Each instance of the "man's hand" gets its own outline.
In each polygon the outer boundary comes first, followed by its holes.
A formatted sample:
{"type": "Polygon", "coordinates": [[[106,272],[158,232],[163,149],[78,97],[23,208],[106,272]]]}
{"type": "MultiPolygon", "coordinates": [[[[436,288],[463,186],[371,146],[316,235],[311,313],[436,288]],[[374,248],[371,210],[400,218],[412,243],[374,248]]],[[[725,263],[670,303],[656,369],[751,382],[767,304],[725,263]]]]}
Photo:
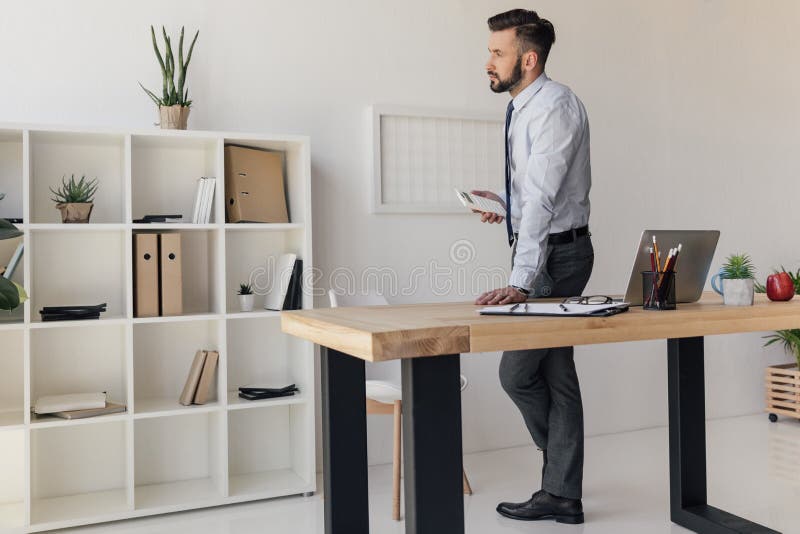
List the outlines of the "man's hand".
{"type": "MultiPolygon", "coordinates": [[[[495,213],[483,212],[476,210],[472,210],[473,212],[481,214],[481,222],[496,223],[501,223],[504,221],[504,217],[495,213]]],[[[494,193],[490,191],[474,190],[469,192],[474,195],[498,201],[504,208],[506,208],[504,200],[494,193]]]]}
{"type": "Polygon", "coordinates": [[[514,287],[508,286],[507,287],[486,292],[476,299],[475,304],[480,305],[502,305],[521,302],[524,302],[529,298],[514,287]]]}

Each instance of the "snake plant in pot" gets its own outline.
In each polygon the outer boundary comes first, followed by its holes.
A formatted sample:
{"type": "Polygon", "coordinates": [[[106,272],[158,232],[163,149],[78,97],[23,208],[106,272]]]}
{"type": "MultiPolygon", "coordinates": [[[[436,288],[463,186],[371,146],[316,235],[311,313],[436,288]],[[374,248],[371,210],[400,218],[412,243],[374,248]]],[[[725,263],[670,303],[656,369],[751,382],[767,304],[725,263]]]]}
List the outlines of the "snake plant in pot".
{"type": "Polygon", "coordinates": [[[162,33],[165,46],[163,56],[158,44],[153,26],[151,26],[152,43],[162,74],[162,91],[160,97],[139,83],[142,88],[159,108],[160,118],[160,125],[162,129],[186,129],[192,100],[189,99],[188,89],[185,85],[187,72],[195,44],[199,34],[199,30],[195,33],[184,62],[184,30],[182,26],[179,39],[177,64],[173,53],[171,39],[162,25],[162,33]],[[177,67],[178,78],[176,83],[175,77],[177,67]]]}
{"type": "MultiPolygon", "coordinates": [[[[6,310],[11,311],[15,309],[27,299],[27,295],[21,286],[0,275],[0,310],[6,310]]],[[[4,219],[0,219],[0,240],[12,239],[21,236],[23,233],[12,224],[4,219]]]]}

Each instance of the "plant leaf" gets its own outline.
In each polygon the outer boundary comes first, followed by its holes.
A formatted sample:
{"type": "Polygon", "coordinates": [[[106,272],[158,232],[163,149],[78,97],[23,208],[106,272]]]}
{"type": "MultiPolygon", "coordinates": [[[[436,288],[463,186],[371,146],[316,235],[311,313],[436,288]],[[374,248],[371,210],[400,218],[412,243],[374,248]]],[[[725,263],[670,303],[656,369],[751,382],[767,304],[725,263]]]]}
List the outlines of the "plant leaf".
{"type": "Polygon", "coordinates": [[[168,99],[170,102],[169,106],[174,104],[173,100],[175,91],[174,86],[174,56],[172,51],[171,40],[167,34],[163,25],[162,27],[162,31],[165,44],[165,50],[167,70],[167,91],[168,99]]]}
{"type": "Polygon", "coordinates": [[[18,291],[20,302],[21,303],[23,303],[28,300],[28,296],[24,288],[20,285],[15,282],[12,282],[16,287],[18,291]]]}
{"type": "Polygon", "coordinates": [[[189,49],[187,55],[186,61],[184,65],[184,69],[187,70],[190,62],[195,44],[199,35],[199,30],[197,30],[189,49]]]}
{"type": "Polygon", "coordinates": [[[179,97],[183,96],[184,89],[185,75],[185,68],[183,52],[184,42],[184,28],[182,25],[180,34],[178,50],[178,79],[176,91],[179,97]]]}
{"type": "Polygon", "coordinates": [[[6,278],[0,277],[0,309],[11,311],[18,307],[20,303],[20,294],[17,285],[6,278]]]}
{"type": "Polygon", "coordinates": [[[18,229],[11,223],[5,219],[0,219],[0,240],[5,240],[15,238],[23,235],[23,232],[18,229]]]}
{"type": "Polygon", "coordinates": [[[165,63],[158,46],[153,26],[151,24],[151,34],[153,47],[159,63],[162,74],[162,90],[163,96],[162,100],[166,99],[167,90],[166,89],[166,82],[167,76],[165,63]]]}
{"type": "MultiPolygon", "coordinates": [[[[187,54],[185,63],[182,64],[181,69],[181,81],[182,79],[181,87],[184,88],[185,84],[186,77],[188,73],[188,68],[193,52],[194,47],[196,42],[199,35],[199,30],[197,30],[195,35],[190,46],[187,54]]],[[[191,105],[191,101],[188,100],[188,88],[185,88],[186,94],[183,98],[181,103],[184,107],[188,107],[191,105]]]]}

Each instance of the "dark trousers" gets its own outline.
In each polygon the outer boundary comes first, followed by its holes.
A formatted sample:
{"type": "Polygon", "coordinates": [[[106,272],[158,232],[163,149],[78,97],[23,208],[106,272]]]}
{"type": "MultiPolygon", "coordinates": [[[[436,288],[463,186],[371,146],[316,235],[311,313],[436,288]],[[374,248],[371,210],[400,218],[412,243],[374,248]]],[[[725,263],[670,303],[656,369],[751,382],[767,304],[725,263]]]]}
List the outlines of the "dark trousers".
{"type": "MultiPolygon", "coordinates": [[[[559,348],[505,351],[501,359],[499,374],[502,386],[518,408],[537,447],[544,451],[544,465],[542,477],[542,489],[554,495],[575,499],[582,498],[584,439],[583,410],[579,383],[575,369],[573,346],[559,348]]],[[[549,246],[546,266],[535,282],[532,297],[565,297],[581,295],[591,274],[594,258],[591,239],[587,234],[568,244],[549,246]]]]}

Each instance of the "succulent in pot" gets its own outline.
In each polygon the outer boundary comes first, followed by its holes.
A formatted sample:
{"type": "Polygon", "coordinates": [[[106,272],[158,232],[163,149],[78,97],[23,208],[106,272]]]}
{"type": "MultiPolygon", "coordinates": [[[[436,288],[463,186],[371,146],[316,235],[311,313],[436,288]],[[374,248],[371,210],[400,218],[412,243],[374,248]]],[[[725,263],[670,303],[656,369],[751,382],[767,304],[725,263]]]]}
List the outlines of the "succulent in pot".
{"type": "Polygon", "coordinates": [[[77,181],[73,173],[68,181],[64,175],[61,186],[56,189],[50,188],[51,193],[55,196],[51,199],[56,203],[56,208],[61,211],[62,219],[62,223],[88,223],[93,207],[93,201],[95,192],[97,191],[98,183],[97,179],[87,180],[85,174],[77,181]]]}
{"type": "Polygon", "coordinates": [[[240,283],[240,287],[238,293],[240,304],[240,310],[243,312],[248,312],[253,310],[253,306],[254,296],[251,284],[247,283],[240,283]]]}
{"type": "Polygon", "coordinates": [[[725,261],[718,273],[711,278],[711,287],[722,296],[724,302],[729,306],[752,306],[755,289],[755,267],[753,267],[753,260],[746,254],[731,254],[725,261]],[[721,286],[716,283],[717,279],[721,281],[721,286]]]}

